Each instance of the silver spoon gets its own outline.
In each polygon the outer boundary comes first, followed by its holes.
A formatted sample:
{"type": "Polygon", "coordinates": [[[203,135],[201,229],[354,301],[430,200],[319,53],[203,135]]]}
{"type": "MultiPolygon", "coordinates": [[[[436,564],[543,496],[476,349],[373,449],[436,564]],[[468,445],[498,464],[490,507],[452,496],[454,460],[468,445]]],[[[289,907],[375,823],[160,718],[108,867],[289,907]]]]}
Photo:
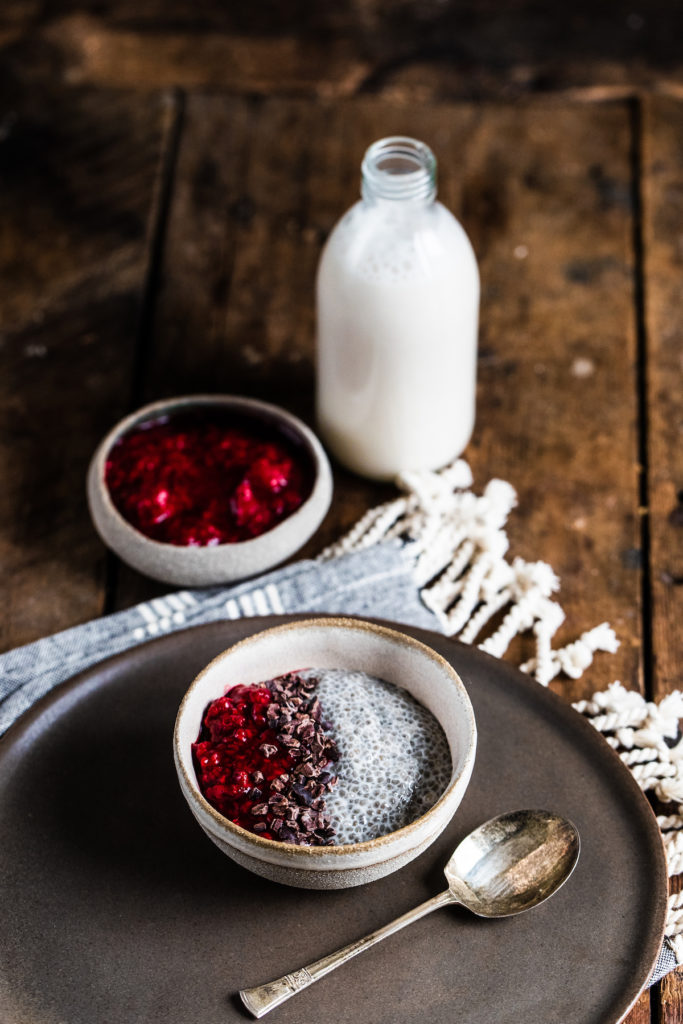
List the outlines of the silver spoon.
{"type": "Polygon", "coordinates": [[[478,827],[459,844],[445,867],[448,889],[369,935],[305,967],[274,981],[240,992],[243,1003],[257,1019],[364,950],[439,907],[459,903],[480,917],[497,918],[514,915],[538,905],[552,895],[570,876],[578,859],[580,847],[579,833],[571,822],[550,812],[535,810],[519,810],[494,818],[478,827]]]}

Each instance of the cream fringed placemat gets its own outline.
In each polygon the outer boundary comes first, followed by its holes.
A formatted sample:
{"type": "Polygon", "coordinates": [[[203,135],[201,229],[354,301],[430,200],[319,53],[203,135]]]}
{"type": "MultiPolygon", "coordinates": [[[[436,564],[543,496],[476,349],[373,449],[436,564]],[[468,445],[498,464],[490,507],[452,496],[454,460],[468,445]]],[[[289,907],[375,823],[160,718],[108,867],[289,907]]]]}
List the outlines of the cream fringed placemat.
{"type": "MultiPolygon", "coordinates": [[[[591,664],[596,652],[614,652],[619,644],[611,627],[603,622],[568,645],[553,649],[552,641],[565,615],[554,597],[560,583],[549,564],[508,557],[507,519],[517,500],[512,486],[493,479],[480,495],[474,494],[469,466],[459,461],[437,473],[405,474],[397,481],[401,496],[367,513],[345,537],[314,560],[300,561],[233,587],[178,591],[111,615],[105,616],[0,655],[0,734],[54,686],[96,663],[157,636],[205,623],[251,616],[311,612],[378,617],[440,631],[501,658],[516,634],[533,633],[536,647],[535,658],[520,667],[544,686],[561,673],[577,679],[591,664]]],[[[616,684],[576,706],[617,751],[644,791],[677,807],[677,813],[659,817],[671,874],[683,871],[683,747],[678,720],[683,716],[683,697],[676,692],[655,705],[616,684]]],[[[683,895],[670,898],[666,938],[651,984],[683,961],[683,895]]]]}
{"type": "MultiPolygon", "coordinates": [[[[657,816],[664,843],[670,877],[683,872],[683,779],[683,738],[680,728],[680,720],[683,716],[683,696],[679,690],[665,697],[657,704],[647,701],[639,692],[627,690],[616,680],[604,691],[595,693],[590,700],[577,702],[573,706],[588,718],[629,768],[642,789],[664,803],[678,804],[676,813],[657,816]]],[[[683,963],[683,892],[669,896],[665,941],[650,982],[654,983],[671,970],[683,963]]]]}
{"type": "Polygon", "coordinates": [[[479,497],[471,491],[472,475],[466,462],[460,460],[438,472],[406,473],[396,479],[403,496],[369,511],[344,538],[325,550],[319,557],[323,560],[368,549],[378,543],[396,538],[406,542],[423,602],[434,613],[443,632],[466,643],[477,643],[482,651],[501,658],[516,635],[533,629],[536,639],[536,658],[520,666],[524,672],[532,672],[543,686],[561,672],[577,679],[591,663],[595,650],[616,651],[619,642],[607,622],[583,634],[576,642],[554,651],[551,647],[552,639],[565,617],[561,606],[550,598],[559,588],[559,580],[548,563],[507,558],[509,543],[504,527],[517,498],[512,485],[494,478],[479,497]],[[503,621],[493,630],[488,628],[493,618],[504,612],[503,621]]]}
{"type": "MultiPolygon", "coordinates": [[[[560,673],[578,679],[591,664],[596,651],[615,652],[619,643],[610,624],[603,622],[565,646],[553,649],[552,639],[565,618],[564,610],[552,597],[561,583],[548,563],[507,558],[509,545],[505,523],[518,498],[510,483],[492,479],[479,497],[472,492],[472,474],[466,462],[459,460],[439,472],[404,473],[395,480],[402,496],[368,511],[345,537],[321,553],[322,560],[365,550],[394,538],[405,541],[422,599],[438,619],[442,632],[501,658],[516,634],[534,632],[536,656],[519,667],[545,686],[560,673]]],[[[657,817],[663,837],[670,877],[683,871],[683,735],[679,727],[683,712],[683,695],[677,690],[656,705],[615,681],[608,689],[574,705],[606,739],[632,773],[641,788],[661,802],[678,804],[677,813],[657,817]]],[[[665,942],[651,984],[683,962],[683,893],[670,896],[665,942]]]]}

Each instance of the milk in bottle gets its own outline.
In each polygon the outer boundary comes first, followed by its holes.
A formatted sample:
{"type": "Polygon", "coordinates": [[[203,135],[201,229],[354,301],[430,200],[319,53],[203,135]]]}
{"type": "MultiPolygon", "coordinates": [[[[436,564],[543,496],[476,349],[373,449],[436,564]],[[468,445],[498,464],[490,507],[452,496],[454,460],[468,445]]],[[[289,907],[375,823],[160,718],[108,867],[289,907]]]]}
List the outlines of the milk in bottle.
{"type": "Polygon", "coordinates": [[[403,136],[378,141],[366,152],[362,167],[362,200],[353,206],[335,227],[321,255],[317,281],[317,415],[320,432],[335,456],[350,469],[375,479],[390,479],[403,470],[440,468],[464,450],[474,426],[479,279],[475,256],[463,228],[448,210],[436,200],[436,162],[430,149],[421,142],[403,136]]]}

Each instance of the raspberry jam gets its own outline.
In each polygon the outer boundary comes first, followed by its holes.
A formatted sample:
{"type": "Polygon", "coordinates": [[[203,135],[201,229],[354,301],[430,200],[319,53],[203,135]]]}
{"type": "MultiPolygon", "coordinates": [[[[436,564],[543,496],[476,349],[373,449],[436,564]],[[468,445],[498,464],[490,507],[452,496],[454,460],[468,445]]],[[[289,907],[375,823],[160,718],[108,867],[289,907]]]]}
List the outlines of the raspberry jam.
{"type": "MultiPolygon", "coordinates": [[[[258,685],[237,686],[230,690],[229,694],[212,702],[203,717],[201,739],[192,747],[201,791],[211,805],[234,823],[250,830],[264,819],[251,814],[253,806],[264,802],[270,795],[270,783],[293,766],[297,754],[279,744],[275,730],[267,726],[265,710],[271,702],[271,694],[267,687],[258,685]]],[[[267,829],[260,834],[265,838],[274,838],[267,829]]]]}
{"type": "Polygon", "coordinates": [[[325,813],[324,796],[337,781],[327,767],[339,758],[339,751],[321,723],[320,705],[313,693],[316,684],[292,673],[267,683],[234,686],[223,696],[211,702],[204,712],[200,733],[192,748],[195,769],[200,790],[210,804],[232,822],[262,837],[302,845],[331,845],[334,832],[325,813]]]}
{"type": "Polygon", "coordinates": [[[264,420],[240,417],[211,405],[142,422],[121,437],[109,451],[104,478],[115,507],[129,523],[150,539],[178,546],[206,546],[244,541],[262,535],[297,510],[311,493],[313,482],[313,464],[304,447],[264,420]]]}

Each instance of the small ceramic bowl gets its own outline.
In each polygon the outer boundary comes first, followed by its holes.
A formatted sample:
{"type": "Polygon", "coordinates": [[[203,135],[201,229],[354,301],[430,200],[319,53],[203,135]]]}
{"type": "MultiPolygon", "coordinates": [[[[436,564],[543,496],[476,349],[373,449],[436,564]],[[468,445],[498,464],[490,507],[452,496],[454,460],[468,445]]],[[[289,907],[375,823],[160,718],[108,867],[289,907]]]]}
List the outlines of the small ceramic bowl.
{"type": "Polygon", "coordinates": [[[332,477],[329,462],[318,439],[304,423],[281,408],[256,400],[233,396],[197,395],[166,400],[147,405],[118,423],[103,440],[94,455],[88,471],[87,496],[94,525],[104,542],[132,567],[157,580],[183,586],[209,586],[238,580],[268,570],[292,555],[310,538],[322,521],[330,504],[332,492],[332,477]],[[243,421],[252,419],[262,428],[264,423],[298,447],[304,460],[309,461],[313,480],[312,492],[299,508],[270,530],[250,540],[203,547],[177,546],[148,538],[127,521],[115,507],[105,480],[106,461],[111,448],[120,437],[141,423],[165,415],[206,407],[215,407],[233,413],[243,421]]]}
{"type": "Polygon", "coordinates": [[[257,874],[288,885],[312,889],[334,889],[350,887],[373,881],[405,865],[428,847],[446,827],[460,803],[472,773],[476,744],[476,725],[469,697],[457,673],[442,657],[423,644],[395,630],[359,620],[323,617],[284,624],[242,640],[212,661],[193,682],[180,705],[174,732],[174,756],[181,789],[198,823],[213,842],[233,860],[257,874]],[[397,831],[363,843],[327,847],[297,846],[259,837],[223,818],[203,797],[198,787],[190,747],[197,738],[206,705],[236,684],[259,682],[306,667],[360,670],[404,688],[433,713],[446,733],[452,760],[452,774],[446,790],[427,813],[397,831]]]}

